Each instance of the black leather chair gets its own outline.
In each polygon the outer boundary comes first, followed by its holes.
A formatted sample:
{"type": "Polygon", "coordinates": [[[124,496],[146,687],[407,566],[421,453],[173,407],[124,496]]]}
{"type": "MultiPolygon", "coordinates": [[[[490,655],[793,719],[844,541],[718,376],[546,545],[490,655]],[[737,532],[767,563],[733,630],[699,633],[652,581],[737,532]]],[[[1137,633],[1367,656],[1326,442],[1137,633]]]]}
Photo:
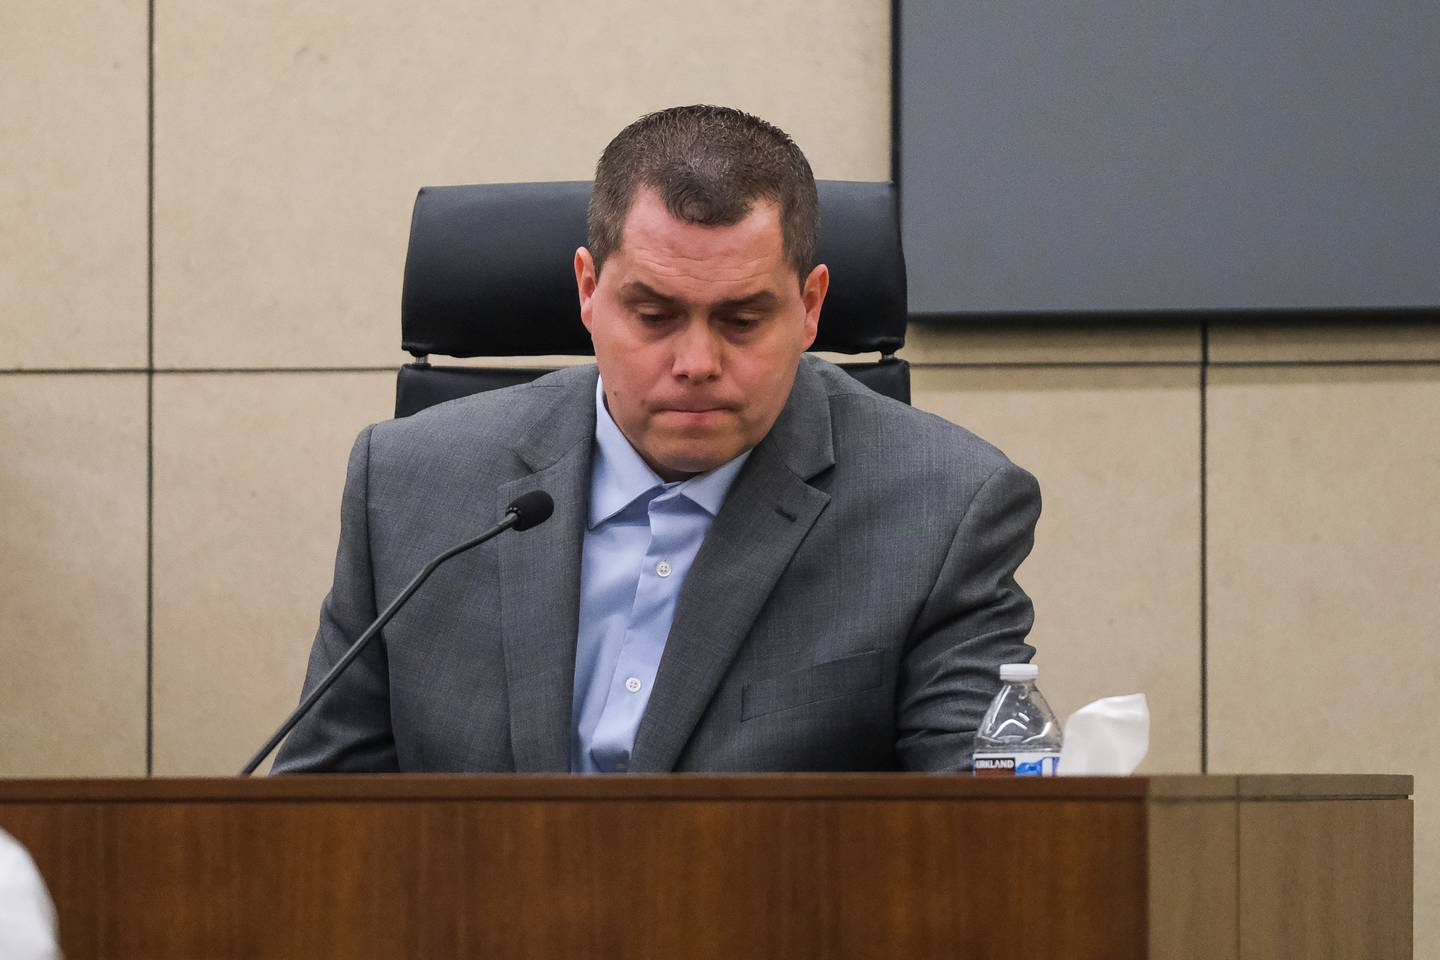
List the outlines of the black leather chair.
{"type": "MultiPolygon", "coordinates": [[[[402,298],[403,347],[418,359],[401,367],[397,388],[396,417],[407,416],[439,402],[532,380],[547,369],[431,365],[431,354],[454,358],[593,354],[589,337],[580,320],[572,266],[574,250],[585,242],[585,213],[592,184],[587,181],[431,187],[421,188],[414,208],[402,298]]],[[[880,352],[880,361],[842,365],[857,379],[883,394],[910,403],[909,363],[892,356],[905,342],[906,286],[894,188],[890,183],[819,182],[821,221],[818,258],[831,267],[832,278],[813,350],[850,354],[880,352]]]]}

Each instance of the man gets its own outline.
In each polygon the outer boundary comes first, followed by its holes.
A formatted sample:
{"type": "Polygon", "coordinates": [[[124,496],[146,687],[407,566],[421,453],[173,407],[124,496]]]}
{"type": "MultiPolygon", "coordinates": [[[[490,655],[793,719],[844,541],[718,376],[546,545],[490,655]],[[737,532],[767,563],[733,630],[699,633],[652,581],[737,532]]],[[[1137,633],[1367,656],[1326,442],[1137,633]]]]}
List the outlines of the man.
{"type": "Polygon", "coordinates": [[[334,586],[324,605],[306,685],[314,684],[401,587],[430,557],[494,520],[516,495],[542,488],[555,497],[555,516],[532,531],[507,534],[442,566],[288,739],[276,770],[571,771],[965,769],[1001,663],[1029,660],[1032,607],[1013,575],[1032,545],[1040,495],[1032,477],[965,430],[875,394],[805,351],[815,338],[830,275],[814,261],[818,201],[809,162],[783,131],[736,110],[701,106],[670,109],[639,119],[608,145],[597,167],[585,246],[573,258],[582,316],[598,362],[365,429],[350,460],[334,586]]]}

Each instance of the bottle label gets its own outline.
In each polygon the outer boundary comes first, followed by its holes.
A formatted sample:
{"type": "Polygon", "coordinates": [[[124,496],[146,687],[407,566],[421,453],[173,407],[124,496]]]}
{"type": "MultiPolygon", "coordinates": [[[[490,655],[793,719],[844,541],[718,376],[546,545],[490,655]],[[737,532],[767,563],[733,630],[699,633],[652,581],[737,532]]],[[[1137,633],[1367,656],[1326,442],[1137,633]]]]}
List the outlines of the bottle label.
{"type": "Polygon", "coordinates": [[[975,776],[1055,776],[1058,770],[1059,754],[1054,752],[978,752],[974,755],[973,772],[975,776]]]}

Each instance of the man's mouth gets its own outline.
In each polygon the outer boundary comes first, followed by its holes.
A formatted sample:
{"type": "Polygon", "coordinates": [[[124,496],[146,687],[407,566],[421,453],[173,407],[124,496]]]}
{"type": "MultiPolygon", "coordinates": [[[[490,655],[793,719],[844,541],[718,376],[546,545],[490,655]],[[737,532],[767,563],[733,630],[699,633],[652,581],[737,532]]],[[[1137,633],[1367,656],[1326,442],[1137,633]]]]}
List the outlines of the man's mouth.
{"type": "Polygon", "coordinates": [[[668,412],[694,414],[724,412],[732,409],[731,405],[712,403],[681,403],[663,404],[658,407],[658,412],[668,412]]]}
{"type": "Polygon", "coordinates": [[[718,407],[679,406],[663,408],[657,413],[661,423],[668,421],[673,427],[702,429],[718,428],[731,413],[730,408],[718,407]]]}

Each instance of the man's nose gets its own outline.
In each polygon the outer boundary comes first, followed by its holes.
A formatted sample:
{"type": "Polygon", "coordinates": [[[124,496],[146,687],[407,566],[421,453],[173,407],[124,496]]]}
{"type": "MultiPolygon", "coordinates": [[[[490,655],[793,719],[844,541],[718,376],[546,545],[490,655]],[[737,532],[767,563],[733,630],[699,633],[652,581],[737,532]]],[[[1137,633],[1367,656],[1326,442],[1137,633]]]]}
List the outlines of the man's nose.
{"type": "Polygon", "coordinates": [[[721,368],[721,345],[718,338],[706,323],[692,321],[676,334],[672,373],[677,377],[697,381],[709,380],[719,375],[721,368]]]}

